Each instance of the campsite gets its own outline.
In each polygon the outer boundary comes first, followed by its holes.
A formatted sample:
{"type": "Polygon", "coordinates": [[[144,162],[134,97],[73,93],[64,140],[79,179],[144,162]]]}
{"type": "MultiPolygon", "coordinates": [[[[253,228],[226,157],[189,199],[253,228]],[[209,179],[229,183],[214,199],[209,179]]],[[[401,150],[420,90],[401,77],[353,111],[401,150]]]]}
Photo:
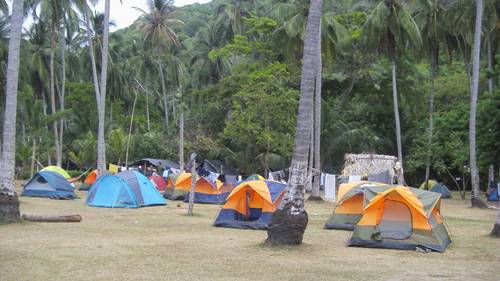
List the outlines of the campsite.
{"type": "MultiPolygon", "coordinates": [[[[351,233],[339,230],[324,230],[323,225],[330,215],[334,207],[331,203],[307,203],[310,221],[304,237],[304,244],[297,248],[292,247],[273,249],[263,245],[266,235],[266,231],[230,229],[210,226],[220,207],[216,205],[196,204],[194,217],[186,217],[186,205],[175,201],[163,206],[135,209],[106,209],[86,207],[82,199],[70,201],[57,201],[24,197],[20,200],[25,213],[80,213],[83,217],[82,223],[73,224],[41,224],[29,222],[1,227],[0,253],[2,280],[63,280],[67,279],[82,280],[253,280],[256,274],[261,274],[259,280],[310,280],[311,276],[318,280],[353,280],[497,280],[495,264],[500,262],[499,248],[500,240],[488,237],[489,227],[495,216],[495,211],[468,208],[468,202],[457,199],[446,200],[442,205],[443,215],[455,240],[444,253],[420,253],[413,251],[387,250],[347,247],[346,242],[351,233]]],[[[77,190],[78,195],[82,198],[83,193],[77,190]]]]}
{"type": "Polygon", "coordinates": [[[500,19],[500,0],[29,0],[0,0],[0,237],[0,281],[37,280],[496,280],[500,261],[500,19]]]}

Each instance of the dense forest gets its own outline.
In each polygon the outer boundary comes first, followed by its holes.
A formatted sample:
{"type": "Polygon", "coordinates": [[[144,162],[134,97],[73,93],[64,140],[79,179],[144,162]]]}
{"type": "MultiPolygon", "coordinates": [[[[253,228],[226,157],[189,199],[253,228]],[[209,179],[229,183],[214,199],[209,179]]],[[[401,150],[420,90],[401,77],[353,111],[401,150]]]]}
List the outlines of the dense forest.
{"type": "MultiPolygon", "coordinates": [[[[216,0],[207,4],[197,4],[176,8],[172,0],[150,1],[149,9],[129,27],[110,33],[105,118],[106,162],[123,165],[138,158],[149,157],[178,160],[180,122],[184,124],[185,156],[194,151],[203,159],[224,159],[247,174],[288,168],[292,153],[299,95],[303,41],[309,5],[308,0],[216,0]]],[[[459,188],[454,179],[468,174],[470,85],[472,77],[472,52],[476,6],[473,0],[384,1],[324,0],[321,37],[322,61],[321,167],[331,173],[340,173],[345,153],[370,153],[398,155],[393,98],[392,70],[396,77],[402,153],[406,180],[411,186],[424,181],[427,157],[430,154],[431,177],[448,183],[450,188],[459,188]],[[432,138],[429,140],[429,116],[432,116],[432,138]]],[[[93,73],[87,37],[90,31],[96,58],[101,58],[104,14],[90,11],[86,21],[77,1],[25,0],[25,17],[33,17],[33,24],[23,30],[19,81],[16,156],[18,177],[27,179],[39,165],[57,164],[79,171],[95,166],[97,155],[98,110],[94,93],[93,73]]],[[[486,179],[489,165],[500,166],[500,55],[498,51],[500,43],[500,1],[486,0],[482,23],[480,76],[477,115],[477,148],[479,172],[486,179]]],[[[0,25],[0,45],[1,77],[6,77],[9,29],[8,10],[4,4],[0,25]]],[[[5,93],[5,80],[1,80],[0,92],[5,93]]],[[[97,60],[96,70],[100,72],[102,60],[97,60]]],[[[2,116],[5,107],[2,97],[2,116]]]]}

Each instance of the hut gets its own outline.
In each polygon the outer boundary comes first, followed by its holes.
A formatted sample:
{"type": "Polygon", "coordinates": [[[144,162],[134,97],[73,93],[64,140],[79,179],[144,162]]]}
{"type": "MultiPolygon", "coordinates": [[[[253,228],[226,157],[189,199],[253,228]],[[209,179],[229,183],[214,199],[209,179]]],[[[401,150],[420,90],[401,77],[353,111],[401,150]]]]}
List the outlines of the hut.
{"type": "Polygon", "coordinates": [[[399,164],[397,157],[388,155],[368,154],[346,154],[344,158],[344,167],[342,171],[342,176],[359,176],[371,181],[382,182],[389,184],[391,184],[394,178],[399,178],[403,172],[399,164]]]}

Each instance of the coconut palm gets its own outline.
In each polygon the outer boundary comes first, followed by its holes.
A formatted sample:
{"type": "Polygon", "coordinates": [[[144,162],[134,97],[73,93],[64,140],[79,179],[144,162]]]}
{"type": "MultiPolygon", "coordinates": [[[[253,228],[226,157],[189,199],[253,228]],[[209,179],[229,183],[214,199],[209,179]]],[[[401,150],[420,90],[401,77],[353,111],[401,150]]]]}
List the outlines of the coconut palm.
{"type": "Polygon", "coordinates": [[[19,218],[19,202],[16,200],[8,200],[5,196],[10,197],[14,189],[15,148],[16,130],[17,97],[19,70],[19,60],[23,18],[23,0],[14,0],[12,6],[12,14],[10,22],[10,33],[6,83],[5,105],[3,131],[2,147],[0,163],[0,192],[0,196],[2,203],[7,202],[11,202],[12,206],[10,213],[4,213],[10,208],[1,208],[0,221],[17,221],[19,218]]]}
{"type": "Polygon", "coordinates": [[[147,3],[149,12],[136,8],[138,10],[143,14],[139,21],[138,26],[144,34],[144,42],[147,46],[152,47],[156,53],[157,59],[157,65],[159,72],[162,92],[165,123],[165,130],[168,135],[169,121],[169,116],[167,90],[165,82],[164,68],[161,55],[170,44],[180,48],[180,42],[173,28],[176,25],[184,24],[182,21],[172,18],[174,15],[174,11],[173,0],[148,0],[147,3]]]}
{"type": "Polygon", "coordinates": [[[310,144],[310,134],[311,110],[313,102],[315,81],[318,68],[320,47],[322,4],[323,0],[311,0],[309,10],[304,41],[304,52],[301,79],[301,91],[295,137],[295,142],[293,155],[290,167],[290,174],[287,189],[278,209],[274,212],[269,226],[267,242],[273,244],[301,244],[303,235],[308,222],[308,217],[304,207],[304,188],[307,181],[307,170],[308,166],[307,161],[308,151],[310,144]]]}
{"type": "Polygon", "coordinates": [[[199,87],[217,83],[222,77],[230,72],[230,62],[226,57],[222,56],[212,59],[209,56],[210,52],[222,47],[228,42],[227,30],[224,27],[220,20],[206,24],[197,34],[193,46],[193,55],[190,62],[193,73],[194,86],[199,87]]]}
{"type": "Polygon", "coordinates": [[[434,99],[435,90],[434,83],[438,73],[439,63],[439,47],[441,42],[445,42],[446,31],[444,30],[443,15],[445,8],[442,0],[426,0],[420,2],[421,6],[419,9],[415,18],[420,27],[424,43],[431,61],[430,65],[431,71],[429,101],[429,116],[428,139],[428,150],[426,158],[425,183],[427,189],[430,174],[431,160],[431,151],[433,131],[433,121],[434,99]]]}
{"type": "Polygon", "coordinates": [[[497,213],[497,215],[495,223],[493,229],[491,233],[492,236],[500,237],[500,208],[497,213]]]}
{"type": "Polygon", "coordinates": [[[476,155],[476,129],[477,105],[479,81],[481,41],[481,35],[483,11],[483,0],[476,0],[476,16],[473,45],[472,50],[472,75],[470,95],[470,105],[469,128],[469,140],[470,158],[471,180],[472,188],[471,195],[471,203],[473,207],[488,207],[480,198],[480,186],[476,155]]]}
{"type": "MultiPolygon", "coordinates": [[[[398,160],[403,169],[403,156],[401,136],[401,127],[400,122],[396,73],[397,75],[397,56],[400,48],[405,48],[409,45],[416,46],[421,46],[421,37],[419,29],[413,18],[405,1],[401,0],[381,0],[375,7],[369,15],[365,28],[366,37],[368,46],[378,48],[383,47],[387,52],[392,70],[392,81],[393,103],[394,110],[398,160]]],[[[404,183],[403,174],[399,180],[400,185],[404,183]]]]}

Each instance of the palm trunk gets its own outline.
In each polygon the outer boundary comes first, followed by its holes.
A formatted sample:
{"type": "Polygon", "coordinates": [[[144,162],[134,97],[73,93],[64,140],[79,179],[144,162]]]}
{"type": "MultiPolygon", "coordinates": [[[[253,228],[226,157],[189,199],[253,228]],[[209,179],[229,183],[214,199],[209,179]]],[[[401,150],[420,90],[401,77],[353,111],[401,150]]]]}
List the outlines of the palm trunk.
{"type": "MultiPolygon", "coordinates": [[[[398,95],[397,90],[396,67],[396,63],[395,56],[392,56],[391,60],[392,72],[392,80],[393,100],[393,104],[395,120],[396,132],[397,146],[398,160],[401,166],[401,171],[403,171],[403,157],[402,150],[401,129],[399,111],[398,95]]],[[[403,172],[400,172],[397,178],[398,184],[403,185],[405,181],[404,180],[404,176],[403,172]]]]}
{"type": "Polygon", "coordinates": [[[491,33],[487,35],[487,53],[488,73],[489,76],[488,81],[488,91],[491,96],[493,93],[493,78],[490,76],[493,72],[493,64],[492,39],[492,35],[491,33]]]}
{"type": "Polygon", "coordinates": [[[195,194],[196,176],[196,161],[192,155],[191,160],[192,158],[191,165],[191,186],[189,194],[188,209],[188,215],[193,215],[194,201],[195,194]]]}
{"type": "Polygon", "coordinates": [[[491,233],[491,236],[500,237],[500,208],[499,208],[494,226],[491,233]]]}
{"type": "Polygon", "coordinates": [[[31,162],[30,173],[30,177],[33,177],[34,173],[35,162],[36,152],[36,138],[34,135],[32,138],[32,151],[31,162]]]}
{"type": "Polygon", "coordinates": [[[308,223],[308,217],[304,207],[304,188],[307,178],[307,163],[308,149],[310,145],[310,134],[311,110],[313,102],[315,79],[318,67],[318,52],[320,52],[320,47],[318,46],[321,27],[320,20],[322,13],[322,0],[311,0],[309,10],[304,41],[303,63],[301,77],[301,93],[299,103],[293,155],[289,171],[290,175],[288,185],[284,196],[279,205],[278,209],[274,212],[269,225],[267,243],[281,245],[302,244],[303,235],[308,223]]]}
{"type": "Polygon", "coordinates": [[[12,15],[10,21],[10,36],[8,48],[8,58],[6,76],[5,108],[4,110],[3,127],[2,152],[0,164],[0,221],[18,221],[20,216],[17,195],[14,191],[15,159],[16,118],[17,110],[17,96],[19,72],[19,60],[23,18],[23,0],[14,0],[12,6],[12,15]]]}
{"type": "Polygon", "coordinates": [[[98,118],[98,135],[97,148],[98,152],[97,159],[97,168],[101,176],[106,169],[105,139],[105,104],[106,96],[107,74],[108,57],[109,29],[110,0],[105,0],[105,12],[103,26],[104,24],[103,37],[103,43],[101,55],[102,66],[101,70],[100,87],[100,98],[97,103],[100,103],[100,110],[98,118]]]}
{"type": "Polygon", "coordinates": [[[179,132],[179,159],[180,169],[182,173],[184,170],[184,110],[181,103],[181,109],[180,107],[181,113],[180,111],[179,132]]]}
{"type": "Polygon", "coordinates": [[[428,185],[430,174],[431,161],[432,149],[433,127],[433,112],[434,104],[435,84],[435,80],[437,72],[437,60],[434,48],[431,52],[432,59],[431,66],[431,86],[429,100],[429,116],[428,139],[427,143],[428,149],[426,159],[425,182],[425,189],[428,189],[428,185]]]}
{"type": "Polygon", "coordinates": [[[150,120],[149,103],[149,90],[148,92],[149,86],[148,88],[149,82],[149,74],[146,74],[146,85],[147,89],[144,89],[145,94],[146,98],[146,111],[147,125],[148,133],[151,129],[150,128],[150,120]]]}
{"type": "Polygon", "coordinates": [[[159,55],[158,57],[158,64],[162,91],[163,103],[165,122],[165,126],[166,134],[168,137],[169,125],[169,113],[167,96],[166,89],[164,74],[162,64],[160,57],[159,55]]]}
{"type": "Polygon", "coordinates": [[[130,120],[128,136],[127,141],[126,152],[125,163],[125,167],[128,168],[128,163],[129,149],[130,145],[132,128],[134,116],[135,114],[135,110],[137,99],[137,92],[135,92],[134,100],[133,103],[132,114],[130,120]]]}
{"type": "MultiPolygon", "coordinates": [[[[65,110],[65,89],[66,77],[65,54],[66,44],[64,32],[64,28],[63,27],[60,33],[61,47],[61,78],[60,101],[60,110],[63,111],[65,110]]],[[[59,141],[60,145],[59,150],[60,148],[59,154],[62,155],[62,149],[64,138],[63,139],[64,133],[64,127],[65,121],[63,116],[60,120],[59,129],[59,141]]]]}
{"type": "MultiPolygon", "coordinates": [[[[91,60],[92,71],[92,75],[94,87],[96,102],[98,114],[99,124],[101,123],[101,102],[100,104],[101,97],[98,77],[97,73],[96,60],[93,46],[91,29],[90,22],[89,8],[85,3],[84,12],[86,13],[84,14],[87,33],[87,37],[89,52],[91,60]]],[[[99,144],[98,146],[98,162],[99,160],[99,153],[100,155],[99,144]]],[[[100,174],[98,172],[98,177],[100,174]]]]}
{"type": "Polygon", "coordinates": [[[486,203],[480,199],[480,185],[476,154],[476,118],[477,106],[480,63],[481,30],[482,17],[483,11],[483,0],[476,0],[476,18],[473,51],[472,49],[473,56],[472,67],[473,65],[472,74],[470,104],[469,131],[470,158],[471,178],[472,189],[471,196],[471,203],[472,207],[487,207],[486,203]]]}
{"type": "MultiPolygon", "coordinates": [[[[56,29],[54,21],[51,28],[51,39],[50,62],[50,88],[51,108],[51,112],[53,115],[57,111],[56,107],[55,86],[55,69],[54,65],[56,44],[56,29]]],[[[62,163],[62,154],[60,150],[58,123],[59,122],[55,121],[53,122],[54,144],[56,158],[56,165],[61,167],[62,163]]]]}
{"type": "Polygon", "coordinates": [[[307,183],[305,187],[305,191],[307,192],[311,192],[312,190],[312,176],[313,172],[314,154],[314,107],[311,108],[312,114],[311,113],[310,132],[310,141],[308,165],[308,172],[307,183]]]}
{"type": "MultiPolygon", "coordinates": [[[[321,201],[320,190],[321,165],[320,158],[320,152],[321,124],[321,107],[322,73],[321,43],[321,36],[319,36],[319,44],[318,61],[317,72],[315,85],[315,96],[314,125],[314,166],[315,174],[312,179],[312,191],[310,196],[307,200],[312,200],[321,201]]],[[[321,26],[321,20],[320,23],[321,26]]]]}

